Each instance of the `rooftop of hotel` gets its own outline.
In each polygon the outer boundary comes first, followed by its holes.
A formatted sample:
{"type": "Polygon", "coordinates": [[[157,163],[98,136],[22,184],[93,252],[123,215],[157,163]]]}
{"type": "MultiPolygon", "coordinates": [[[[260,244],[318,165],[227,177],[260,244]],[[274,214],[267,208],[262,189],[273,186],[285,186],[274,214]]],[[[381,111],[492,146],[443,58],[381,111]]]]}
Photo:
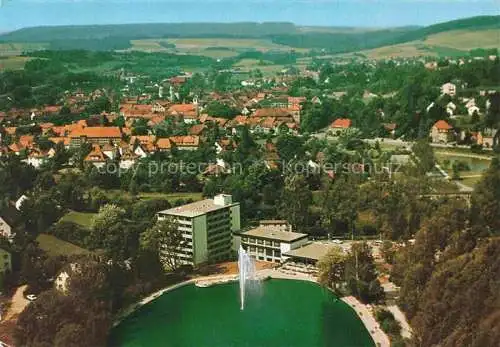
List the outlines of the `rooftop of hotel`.
{"type": "Polygon", "coordinates": [[[289,251],[283,254],[285,256],[301,258],[305,259],[309,259],[318,261],[328,253],[332,248],[339,247],[332,244],[328,244],[316,242],[312,242],[299,248],[289,251]]]}
{"type": "Polygon", "coordinates": [[[160,214],[164,214],[176,216],[187,217],[192,217],[201,216],[201,215],[231,206],[238,205],[238,203],[229,203],[224,205],[215,203],[214,199],[207,199],[203,200],[176,207],[165,210],[158,212],[160,214]]]}
{"type": "Polygon", "coordinates": [[[304,238],[308,236],[307,234],[291,232],[283,231],[279,229],[270,227],[262,226],[258,227],[241,233],[241,236],[250,236],[259,238],[263,238],[273,240],[277,240],[285,242],[292,242],[304,238]]]}

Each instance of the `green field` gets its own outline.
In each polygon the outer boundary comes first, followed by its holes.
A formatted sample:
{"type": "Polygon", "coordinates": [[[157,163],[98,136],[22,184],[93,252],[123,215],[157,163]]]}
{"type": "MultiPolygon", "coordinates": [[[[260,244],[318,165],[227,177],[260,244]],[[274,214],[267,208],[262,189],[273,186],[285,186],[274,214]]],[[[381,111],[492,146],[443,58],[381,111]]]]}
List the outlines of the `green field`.
{"type": "Polygon", "coordinates": [[[65,256],[90,254],[91,252],[87,250],[77,246],[73,244],[59,239],[51,235],[44,234],[40,234],[37,238],[40,248],[51,256],[58,256],[63,255],[65,256]]]}
{"type": "Polygon", "coordinates": [[[0,56],[0,71],[5,70],[16,70],[24,68],[25,63],[30,60],[30,58],[17,56],[0,56]]]}
{"type": "MultiPolygon", "coordinates": [[[[454,30],[431,35],[424,39],[400,44],[386,46],[363,51],[361,53],[372,59],[384,59],[396,57],[404,57],[437,56],[441,57],[450,56],[461,56],[466,55],[469,50],[477,48],[500,48],[500,29],[490,29],[488,30],[454,30]]],[[[348,56],[351,56],[355,53],[349,53],[348,56]]]]}
{"type": "Polygon", "coordinates": [[[0,43],[0,56],[13,56],[20,55],[24,52],[29,51],[43,49],[48,47],[48,44],[42,43],[0,43]]]}
{"type": "Polygon", "coordinates": [[[449,31],[429,36],[424,42],[429,45],[447,47],[462,50],[470,50],[476,48],[500,48],[500,29],[491,29],[487,30],[457,30],[449,31]]]}
{"type": "Polygon", "coordinates": [[[71,211],[61,218],[61,221],[72,222],[80,225],[89,229],[92,223],[92,220],[96,214],[95,213],[91,213],[79,212],[71,211]]]}
{"type": "Polygon", "coordinates": [[[195,201],[201,200],[202,198],[202,193],[147,193],[138,193],[139,197],[144,200],[151,199],[165,199],[169,201],[170,202],[174,202],[175,200],[182,199],[191,199],[195,201]]]}
{"type": "MultiPolygon", "coordinates": [[[[266,39],[243,39],[215,38],[177,38],[173,39],[155,39],[131,40],[132,47],[128,50],[134,50],[150,52],[160,52],[184,54],[207,56],[215,59],[220,58],[227,58],[236,56],[244,51],[255,50],[265,52],[272,50],[275,51],[290,51],[292,47],[276,44],[266,39]],[[161,45],[162,42],[167,43],[174,44],[176,48],[168,48],[161,45]]],[[[309,51],[306,49],[294,49],[297,51],[309,51]]]]}

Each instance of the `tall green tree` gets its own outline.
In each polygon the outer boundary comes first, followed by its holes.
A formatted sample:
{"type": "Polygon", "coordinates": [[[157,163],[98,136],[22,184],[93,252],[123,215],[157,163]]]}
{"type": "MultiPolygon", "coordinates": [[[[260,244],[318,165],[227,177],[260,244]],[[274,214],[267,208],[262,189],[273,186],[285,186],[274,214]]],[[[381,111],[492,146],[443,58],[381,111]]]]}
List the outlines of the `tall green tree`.
{"type": "Polygon", "coordinates": [[[341,290],[342,286],[345,281],[345,266],[346,256],[343,251],[340,247],[335,247],[328,252],[324,257],[319,260],[318,265],[319,274],[318,278],[318,282],[322,285],[332,289],[338,294],[341,294],[341,290]]]}
{"type": "Polygon", "coordinates": [[[484,228],[487,235],[488,234],[500,234],[500,159],[498,156],[493,159],[489,168],[483,175],[482,179],[476,186],[471,199],[471,220],[473,224],[479,228],[484,228]]]}
{"type": "Polygon", "coordinates": [[[384,291],[379,282],[377,272],[371,252],[370,247],[365,243],[354,243],[346,259],[345,277],[350,293],[364,303],[378,302],[384,299],[384,291]]]}
{"type": "Polygon", "coordinates": [[[339,235],[346,232],[354,233],[354,225],[358,215],[357,208],[358,210],[359,194],[358,187],[355,183],[354,180],[346,176],[342,176],[336,180],[324,194],[323,199],[323,204],[321,216],[321,222],[324,228],[333,233],[339,235]]]}
{"type": "Polygon", "coordinates": [[[186,239],[183,236],[183,231],[178,228],[176,220],[172,218],[168,218],[163,220],[159,220],[150,228],[141,234],[140,239],[141,248],[154,252],[167,269],[173,271],[177,270],[182,263],[182,259],[178,256],[180,251],[187,243],[186,239]]]}
{"type": "Polygon", "coordinates": [[[285,184],[281,199],[280,210],[280,215],[290,223],[294,231],[300,231],[308,225],[310,212],[309,209],[312,202],[312,194],[308,187],[306,179],[303,175],[293,175],[285,178],[285,184]]]}

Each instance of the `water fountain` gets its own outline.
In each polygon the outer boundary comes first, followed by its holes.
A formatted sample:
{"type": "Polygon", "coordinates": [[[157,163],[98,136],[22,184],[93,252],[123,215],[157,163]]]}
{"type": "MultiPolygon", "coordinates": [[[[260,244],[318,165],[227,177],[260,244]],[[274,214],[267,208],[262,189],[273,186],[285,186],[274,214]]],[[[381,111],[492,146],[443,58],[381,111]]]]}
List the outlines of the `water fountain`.
{"type": "Polygon", "coordinates": [[[240,296],[241,310],[243,310],[245,305],[245,297],[248,281],[256,281],[255,274],[256,270],[255,269],[255,262],[246,252],[241,245],[238,252],[239,282],[240,296]]]}

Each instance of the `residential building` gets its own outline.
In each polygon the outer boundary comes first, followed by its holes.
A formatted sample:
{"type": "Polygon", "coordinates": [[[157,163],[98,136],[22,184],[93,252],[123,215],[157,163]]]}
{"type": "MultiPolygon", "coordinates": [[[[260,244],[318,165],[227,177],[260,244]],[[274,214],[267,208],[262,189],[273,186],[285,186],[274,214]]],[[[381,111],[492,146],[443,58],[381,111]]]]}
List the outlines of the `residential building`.
{"type": "Polygon", "coordinates": [[[210,262],[222,261],[230,258],[232,250],[232,234],[240,230],[240,204],[232,201],[232,195],[220,194],[211,199],[207,199],[162,211],[157,213],[158,221],[170,217],[177,221],[179,230],[183,231],[183,236],[187,244],[177,255],[180,262],[184,264],[195,265],[210,262]]]}
{"type": "Polygon", "coordinates": [[[342,134],[345,130],[350,128],[352,126],[352,122],[350,119],[344,118],[340,118],[335,120],[334,120],[330,126],[331,131],[336,135],[338,135],[342,134]]]}
{"type": "Polygon", "coordinates": [[[193,135],[190,135],[186,136],[175,136],[169,137],[169,140],[180,150],[194,150],[198,149],[199,145],[199,136],[193,135]]]}
{"type": "Polygon", "coordinates": [[[438,120],[432,127],[430,132],[430,136],[432,140],[433,143],[447,143],[453,140],[453,128],[449,123],[444,120],[438,120]]]}
{"type": "Polygon", "coordinates": [[[3,213],[0,213],[0,235],[5,236],[3,237],[10,238],[12,235],[12,228],[8,221],[3,217],[2,216],[3,213]]]}
{"type": "Polygon", "coordinates": [[[69,136],[70,138],[70,147],[79,147],[83,143],[87,142],[93,144],[104,145],[110,143],[117,145],[120,143],[122,135],[121,131],[119,127],[87,127],[83,128],[78,128],[72,131],[69,136]]]}
{"type": "Polygon", "coordinates": [[[18,223],[20,219],[19,212],[13,205],[9,205],[1,209],[0,210],[0,235],[10,240],[14,237],[15,233],[14,232],[14,228],[18,223]]]}
{"type": "Polygon", "coordinates": [[[54,282],[56,290],[66,294],[69,288],[69,284],[68,281],[72,275],[80,271],[81,271],[80,268],[79,264],[75,263],[71,263],[63,269],[56,278],[54,282]]]}
{"type": "Polygon", "coordinates": [[[103,151],[100,145],[94,145],[92,151],[88,154],[84,160],[85,163],[88,163],[93,165],[98,168],[103,168],[106,164],[106,162],[109,158],[103,151]]]}
{"type": "Polygon", "coordinates": [[[456,85],[452,83],[449,82],[444,84],[441,87],[441,94],[446,94],[452,96],[452,97],[456,95],[456,85]]]}
{"type": "Polygon", "coordinates": [[[483,130],[484,131],[478,133],[477,139],[477,143],[487,148],[493,148],[494,143],[494,139],[496,135],[498,130],[490,128],[487,128],[483,130]]]}
{"type": "Polygon", "coordinates": [[[259,222],[259,226],[265,227],[269,227],[280,230],[285,231],[291,232],[292,230],[292,225],[286,220],[260,220],[259,222]]]}
{"type": "Polygon", "coordinates": [[[27,196],[23,194],[15,201],[15,207],[19,212],[20,210],[22,205],[28,198],[27,196]]]}
{"type": "Polygon", "coordinates": [[[12,270],[12,266],[11,253],[1,248],[0,249],[0,273],[4,274],[7,272],[11,272],[12,270]]]}
{"type": "Polygon", "coordinates": [[[289,251],[300,247],[308,242],[308,235],[305,234],[282,230],[278,228],[266,226],[259,226],[259,227],[240,233],[240,239],[241,245],[251,257],[257,260],[279,263],[286,260],[285,253],[289,251]]]}

